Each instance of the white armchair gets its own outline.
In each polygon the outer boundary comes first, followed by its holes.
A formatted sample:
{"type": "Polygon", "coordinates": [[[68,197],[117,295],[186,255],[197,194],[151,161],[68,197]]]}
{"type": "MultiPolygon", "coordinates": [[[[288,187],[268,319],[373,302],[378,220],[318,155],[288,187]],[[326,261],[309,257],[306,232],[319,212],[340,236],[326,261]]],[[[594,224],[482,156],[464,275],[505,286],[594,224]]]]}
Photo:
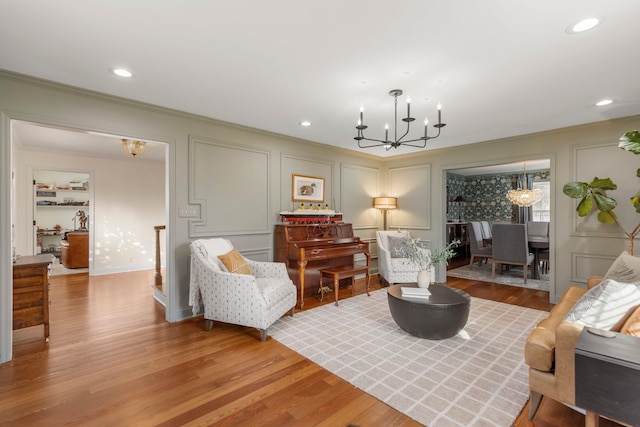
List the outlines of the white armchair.
{"type": "MultiPolygon", "coordinates": [[[[397,283],[415,283],[417,280],[417,275],[420,270],[419,266],[411,262],[406,258],[399,257],[397,251],[394,254],[393,249],[390,245],[390,237],[393,245],[399,240],[409,239],[411,237],[408,231],[377,231],[376,236],[378,263],[378,274],[390,285],[397,283]]],[[[435,270],[432,266],[429,270],[430,278],[431,283],[435,280],[435,270]]],[[[430,250],[425,248],[422,251],[427,251],[430,256],[430,250]]]]}
{"type": "Polygon", "coordinates": [[[244,274],[230,273],[218,257],[235,249],[229,240],[216,238],[196,240],[190,244],[191,258],[190,285],[189,303],[192,307],[194,316],[200,313],[201,305],[204,305],[204,316],[206,323],[206,330],[211,330],[213,321],[217,321],[258,328],[260,332],[261,341],[265,341],[268,327],[288,311],[293,315],[297,299],[297,290],[290,278],[283,263],[259,262],[240,257],[248,266],[253,274],[244,274]]]}

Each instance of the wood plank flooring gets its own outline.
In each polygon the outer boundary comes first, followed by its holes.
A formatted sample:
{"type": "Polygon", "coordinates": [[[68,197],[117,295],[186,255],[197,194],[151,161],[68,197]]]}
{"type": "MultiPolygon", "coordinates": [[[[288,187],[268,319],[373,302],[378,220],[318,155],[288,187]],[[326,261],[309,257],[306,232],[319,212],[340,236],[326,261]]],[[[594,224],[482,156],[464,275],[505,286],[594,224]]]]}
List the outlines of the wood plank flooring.
{"type": "MultiPolygon", "coordinates": [[[[174,323],[164,321],[164,308],[152,299],[153,271],[138,272],[91,277],[85,274],[51,277],[51,338],[49,344],[43,343],[41,326],[14,331],[14,359],[0,366],[0,425],[25,426],[87,425],[96,426],[182,426],[201,425],[224,426],[417,426],[416,422],[318,366],[270,338],[262,344],[256,329],[216,323],[212,332],[205,331],[202,317],[174,323]]],[[[545,310],[549,310],[548,295],[544,292],[451,278],[447,283],[473,295],[545,310]]],[[[584,416],[546,398],[533,424],[522,414],[516,422],[515,427],[584,425],[584,416]]],[[[319,299],[313,296],[305,300],[305,310],[320,305],[319,299]]],[[[364,284],[360,279],[356,284],[356,294],[364,292],[364,284]]],[[[351,289],[343,289],[339,298],[351,297],[351,289]]],[[[374,275],[372,289],[380,289],[380,283],[374,275]]]]}

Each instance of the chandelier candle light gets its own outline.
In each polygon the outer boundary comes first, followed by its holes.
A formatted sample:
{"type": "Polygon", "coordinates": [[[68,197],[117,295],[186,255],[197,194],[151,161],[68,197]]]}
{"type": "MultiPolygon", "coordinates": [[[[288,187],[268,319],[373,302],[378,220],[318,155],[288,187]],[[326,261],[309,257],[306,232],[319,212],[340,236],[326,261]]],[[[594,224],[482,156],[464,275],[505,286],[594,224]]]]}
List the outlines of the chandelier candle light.
{"type": "Polygon", "coordinates": [[[506,197],[511,203],[516,205],[520,207],[529,207],[536,203],[542,199],[543,195],[539,190],[535,189],[528,189],[527,186],[526,163],[524,165],[524,171],[523,175],[524,179],[524,188],[512,189],[508,191],[506,197]]]}
{"type": "Polygon", "coordinates": [[[364,136],[364,131],[369,127],[364,124],[363,115],[364,107],[361,105],[357,128],[357,136],[353,138],[358,142],[358,148],[364,148],[379,147],[384,146],[387,151],[393,148],[397,148],[402,145],[420,148],[425,148],[428,140],[437,138],[440,134],[440,130],[447,124],[441,122],[441,105],[438,103],[438,123],[434,125],[438,132],[435,136],[428,136],[428,117],[424,122],[424,136],[418,138],[407,140],[402,140],[408,135],[410,128],[410,123],[416,119],[410,116],[410,106],[411,100],[407,97],[407,117],[401,119],[407,123],[406,132],[398,138],[398,107],[397,102],[398,96],[402,95],[403,91],[399,89],[389,91],[389,95],[394,97],[395,108],[394,125],[394,138],[390,141],[388,135],[389,127],[387,123],[385,126],[385,140],[368,138],[364,136]]]}

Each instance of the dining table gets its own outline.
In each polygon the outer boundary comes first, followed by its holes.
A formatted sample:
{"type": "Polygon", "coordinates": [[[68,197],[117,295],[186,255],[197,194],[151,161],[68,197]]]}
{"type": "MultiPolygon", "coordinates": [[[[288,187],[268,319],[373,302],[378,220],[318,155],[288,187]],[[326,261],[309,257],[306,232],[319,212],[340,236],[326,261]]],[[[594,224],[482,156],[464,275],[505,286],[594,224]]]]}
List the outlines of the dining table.
{"type": "Polygon", "coordinates": [[[528,237],[528,245],[530,249],[532,249],[534,254],[533,279],[540,279],[540,260],[539,255],[540,251],[549,249],[549,236],[544,236],[532,235],[528,237]]]}

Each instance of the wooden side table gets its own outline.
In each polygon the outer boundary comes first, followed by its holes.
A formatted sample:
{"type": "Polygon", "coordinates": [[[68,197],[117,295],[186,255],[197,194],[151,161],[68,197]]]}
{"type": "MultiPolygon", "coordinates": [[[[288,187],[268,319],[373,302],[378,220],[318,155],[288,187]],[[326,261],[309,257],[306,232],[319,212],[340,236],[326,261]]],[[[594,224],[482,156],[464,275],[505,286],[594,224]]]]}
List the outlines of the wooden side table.
{"type": "Polygon", "coordinates": [[[576,406],[587,410],[585,422],[586,427],[598,426],[599,414],[616,421],[635,426],[640,425],[640,406],[637,401],[640,394],[640,338],[617,333],[613,339],[593,334],[585,327],[575,347],[575,388],[576,406]]]}
{"type": "Polygon", "coordinates": [[[13,330],[44,324],[44,341],[49,342],[49,294],[48,267],[54,261],[54,256],[50,254],[26,256],[18,257],[13,266],[13,330]]]}

